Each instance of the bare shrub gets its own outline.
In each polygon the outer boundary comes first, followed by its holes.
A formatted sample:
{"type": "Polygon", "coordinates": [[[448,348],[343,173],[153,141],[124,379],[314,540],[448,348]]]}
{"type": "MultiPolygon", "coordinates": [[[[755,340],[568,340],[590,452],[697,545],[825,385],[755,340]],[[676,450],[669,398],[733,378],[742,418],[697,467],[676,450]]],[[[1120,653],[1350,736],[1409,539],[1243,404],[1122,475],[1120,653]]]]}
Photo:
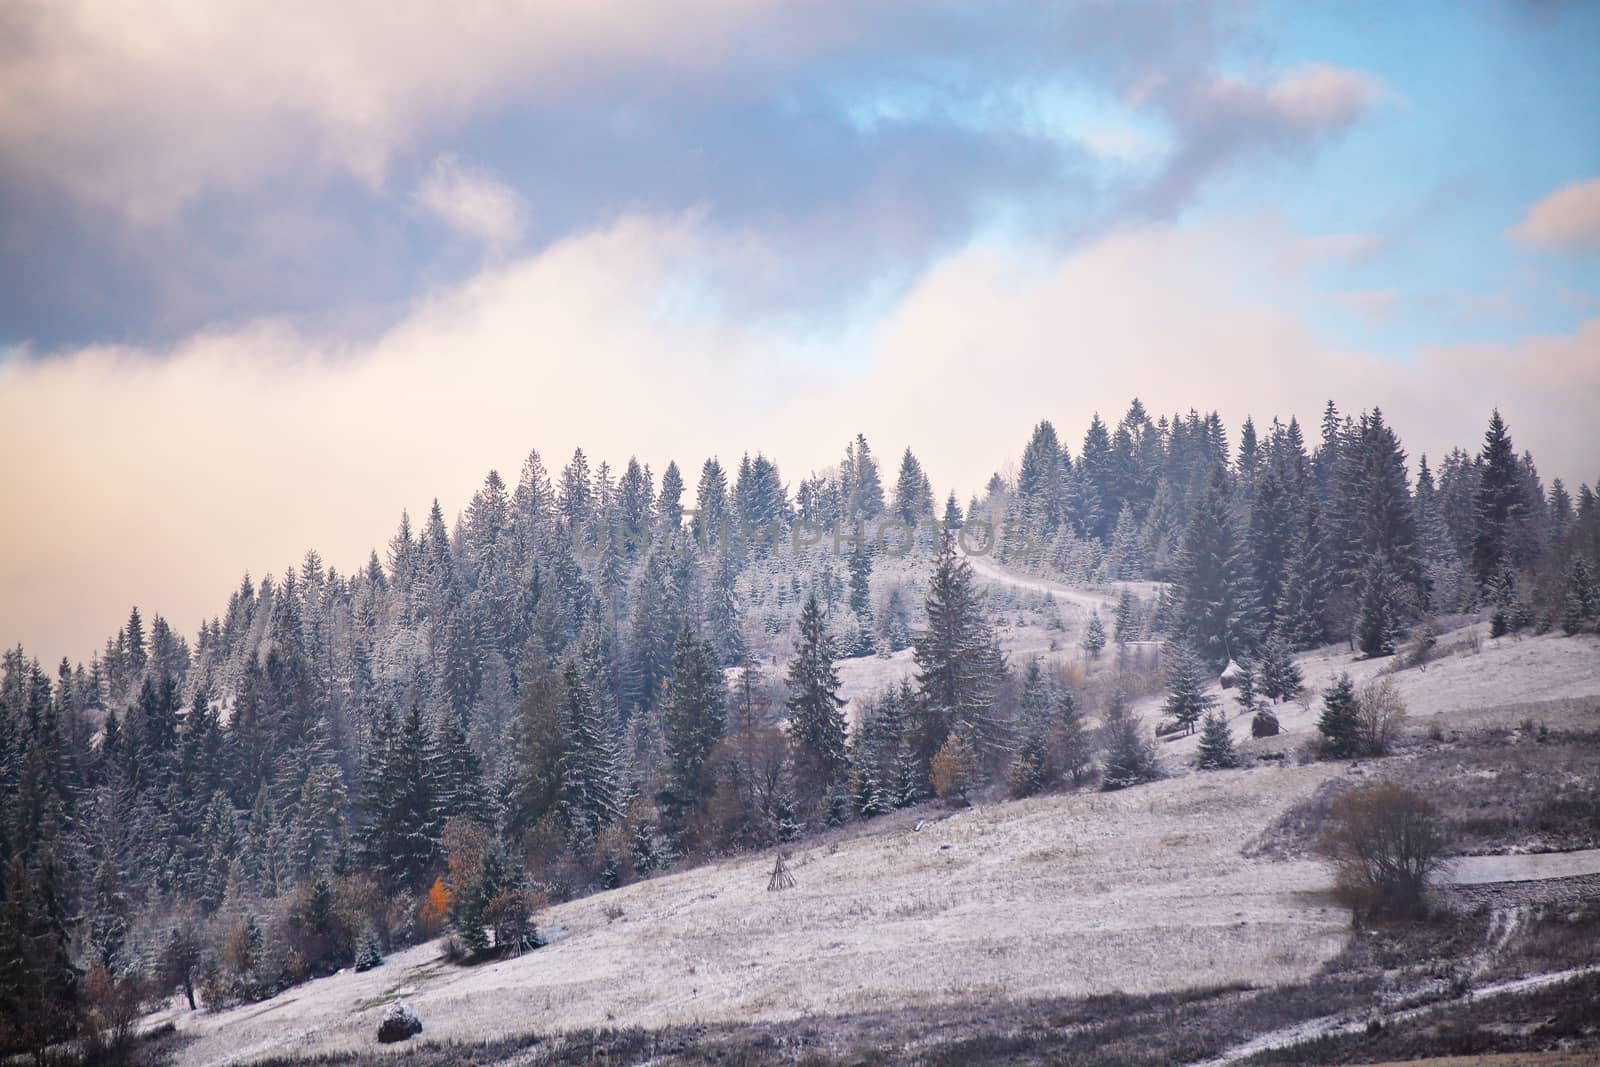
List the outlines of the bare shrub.
{"type": "Polygon", "coordinates": [[[1406,719],[1406,707],[1392,678],[1382,677],[1370,681],[1361,688],[1357,704],[1357,731],[1360,750],[1368,756],[1384,755],[1389,752],[1406,719]]]}
{"type": "Polygon", "coordinates": [[[105,1063],[124,1063],[133,1046],[138,1023],[143,1013],[149,986],[143,975],[137,972],[116,976],[97,963],[88,973],[84,1006],[85,1051],[91,1061],[105,1063]]]}
{"type": "Polygon", "coordinates": [[[1391,782],[1352,790],[1333,800],[1317,849],[1334,870],[1336,894],[1358,923],[1376,917],[1411,917],[1420,913],[1428,884],[1444,867],[1445,836],[1435,808],[1421,796],[1391,782]]]}

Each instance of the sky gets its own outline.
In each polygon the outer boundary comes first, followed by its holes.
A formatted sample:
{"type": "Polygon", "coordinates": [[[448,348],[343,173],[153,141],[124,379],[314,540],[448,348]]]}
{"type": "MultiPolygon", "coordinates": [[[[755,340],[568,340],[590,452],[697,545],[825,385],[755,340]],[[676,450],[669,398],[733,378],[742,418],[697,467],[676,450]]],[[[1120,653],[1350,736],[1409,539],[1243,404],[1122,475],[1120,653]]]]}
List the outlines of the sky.
{"type": "Polygon", "coordinates": [[[1413,456],[1475,445],[1494,406],[1547,478],[1594,484],[1600,468],[1600,5],[1574,2],[955,2],[951,0],[474,0],[464,3],[278,0],[15,0],[0,7],[0,497],[0,640],[51,661],[87,659],[136,604],[192,636],[244,574],[280,573],[312,547],[347,572],[435,498],[454,516],[492,467],[513,480],[530,448],[557,471],[576,446],[619,469],[632,454],[660,470],[765,450],[791,482],[835,462],[859,430],[891,467],[907,445],[962,500],[1019,455],[1032,424],[1049,417],[1074,448],[1093,412],[1114,421],[1135,395],[1156,412],[1218,409],[1228,425],[1381,406],[1413,456]]]}

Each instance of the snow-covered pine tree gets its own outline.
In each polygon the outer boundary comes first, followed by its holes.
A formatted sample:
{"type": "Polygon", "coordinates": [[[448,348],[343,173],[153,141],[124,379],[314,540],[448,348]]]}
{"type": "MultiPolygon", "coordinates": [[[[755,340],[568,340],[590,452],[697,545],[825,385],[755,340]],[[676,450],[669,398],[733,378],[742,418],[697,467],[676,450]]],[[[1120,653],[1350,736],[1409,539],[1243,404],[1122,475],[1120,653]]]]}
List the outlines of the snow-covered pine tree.
{"type": "Polygon", "coordinates": [[[1106,634],[1098,610],[1091,613],[1091,617],[1081,644],[1083,648],[1090,658],[1097,658],[1106,645],[1106,634]]]}
{"type": "Polygon", "coordinates": [[[1081,785],[1093,768],[1095,745],[1076,700],[1071,691],[1062,691],[1055,698],[1054,717],[1047,735],[1051,751],[1051,761],[1057,774],[1071,779],[1073,785],[1081,785]]]}
{"type": "Polygon", "coordinates": [[[1397,579],[1383,558],[1375,557],[1368,564],[1361,577],[1361,590],[1354,630],[1354,637],[1358,648],[1367,657],[1386,656],[1392,654],[1403,631],[1401,597],[1397,579]]]}
{"type": "Polygon", "coordinates": [[[682,527],[683,509],[682,499],[685,487],[681,472],[675,461],[670,461],[662,477],[661,488],[656,500],[656,520],[661,531],[667,535],[674,533],[682,527]]]}
{"type": "Polygon", "coordinates": [[[964,520],[962,509],[953,490],[949,494],[945,506],[942,521],[946,529],[959,530],[963,525],[964,520]]]}
{"type": "Polygon", "coordinates": [[[1139,629],[1137,618],[1137,610],[1133,595],[1130,590],[1124,588],[1119,593],[1115,619],[1114,641],[1120,645],[1125,645],[1138,639],[1139,629]]]}
{"type": "Polygon", "coordinates": [[[576,849],[585,847],[618,817],[617,755],[612,726],[600,715],[577,662],[569,659],[562,671],[560,718],[561,747],[556,766],[558,779],[557,808],[569,841],[576,849]]]}
{"type": "Polygon", "coordinates": [[[704,550],[719,545],[734,532],[730,527],[732,520],[729,509],[726,473],[715,456],[704,461],[697,487],[696,512],[693,523],[693,535],[704,550]]]}
{"type": "Polygon", "coordinates": [[[557,504],[559,513],[574,536],[588,524],[592,510],[592,480],[587,458],[581,447],[575,450],[572,458],[562,472],[557,504]]]}
{"type": "Polygon", "coordinates": [[[1187,733],[1191,733],[1199,720],[1216,707],[1217,701],[1207,690],[1209,680],[1204,663],[1192,650],[1180,644],[1171,651],[1167,675],[1168,695],[1163,705],[1162,712],[1187,733]]]}
{"type": "Polygon", "coordinates": [[[1345,518],[1346,554],[1341,577],[1358,591],[1355,628],[1359,644],[1368,655],[1386,654],[1423,603],[1423,569],[1417,545],[1416,523],[1404,453],[1394,432],[1385,423],[1380,410],[1375,409],[1361,419],[1341,509],[1345,518]]]}
{"type": "Polygon", "coordinates": [[[1175,580],[1170,640],[1187,645],[1206,667],[1220,670],[1229,660],[1249,650],[1253,641],[1246,628],[1248,608],[1244,595],[1246,586],[1227,501],[1227,487],[1223,468],[1216,467],[1193,510],[1183,536],[1175,580]]]}
{"type": "Polygon", "coordinates": [[[789,733],[794,754],[796,776],[803,799],[813,804],[830,794],[847,776],[846,726],[842,710],[845,703],[838,692],[841,683],[834,662],[834,647],[814,591],[806,597],[799,619],[799,643],[787,674],[789,721],[789,733]]]}
{"type": "Polygon", "coordinates": [[[725,683],[713,648],[686,629],[680,633],[673,656],[671,681],[663,710],[665,761],[665,779],[660,799],[663,810],[677,834],[684,832],[689,816],[709,798],[716,782],[707,764],[725,729],[725,683]]]}
{"type": "Polygon", "coordinates": [[[1199,742],[1196,766],[1203,770],[1233,768],[1239,766],[1239,759],[1234,747],[1231,731],[1224,717],[1214,712],[1208,712],[1204,719],[1199,742]]]}
{"type": "Polygon", "coordinates": [[[1324,752],[1329,758],[1340,759],[1359,755],[1359,732],[1360,728],[1358,702],[1353,681],[1347,673],[1342,673],[1323,694],[1323,709],[1316,726],[1322,735],[1324,752]]]}
{"type": "Polygon", "coordinates": [[[1560,613],[1560,619],[1562,630],[1570,636],[1593,627],[1600,616],[1600,585],[1588,560],[1582,554],[1574,554],[1568,568],[1560,613]]]}
{"type": "Polygon", "coordinates": [[[934,502],[930,481],[909,446],[903,456],[896,483],[893,510],[899,520],[913,527],[931,518],[933,514],[934,502]]]}
{"type": "Polygon", "coordinates": [[[1450,612],[1459,609],[1464,601],[1465,571],[1444,516],[1433,474],[1425,454],[1420,457],[1414,499],[1420,553],[1423,563],[1427,611],[1450,612]]]}
{"type": "Polygon", "coordinates": [[[1120,789],[1154,780],[1160,776],[1159,766],[1152,746],[1140,724],[1129,711],[1125,694],[1119,689],[1113,693],[1103,718],[1101,731],[1104,749],[1101,788],[1108,791],[1120,789]]]}
{"type": "Polygon", "coordinates": [[[414,705],[392,731],[385,751],[380,755],[376,786],[362,799],[369,815],[363,842],[368,863],[392,886],[420,890],[438,857],[437,785],[429,757],[430,737],[418,705],[414,705]]]}
{"type": "Polygon", "coordinates": [[[1294,649],[1309,649],[1327,643],[1330,632],[1326,613],[1327,591],[1331,576],[1326,543],[1320,526],[1316,501],[1307,496],[1298,517],[1285,566],[1284,586],[1277,609],[1278,631],[1294,649]]]}
{"type": "Polygon", "coordinates": [[[1511,553],[1516,527],[1522,522],[1525,503],[1521,490],[1517,459],[1509,432],[1499,412],[1495,408],[1486,432],[1480,458],[1482,471],[1474,500],[1474,530],[1472,546],[1472,573],[1482,589],[1486,589],[1513,565],[1511,553]]]}
{"type": "Polygon", "coordinates": [[[1257,687],[1261,694],[1276,702],[1290,700],[1299,695],[1303,687],[1303,676],[1288,644],[1281,636],[1274,634],[1263,647],[1258,668],[1257,687]]]}
{"type": "Polygon", "coordinates": [[[847,457],[851,478],[846,490],[847,519],[866,521],[874,520],[884,509],[885,500],[879,468],[876,459],[872,454],[864,435],[858,434],[847,457]]]}
{"type": "Polygon", "coordinates": [[[921,699],[935,727],[923,733],[922,744],[929,747],[924,758],[929,758],[950,732],[962,736],[982,764],[990,765],[1004,752],[1005,730],[994,708],[995,683],[992,630],[984,616],[983,604],[970,563],[956,554],[953,535],[947,534],[941,539],[926,599],[927,629],[917,636],[914,645],[921,699]]]}

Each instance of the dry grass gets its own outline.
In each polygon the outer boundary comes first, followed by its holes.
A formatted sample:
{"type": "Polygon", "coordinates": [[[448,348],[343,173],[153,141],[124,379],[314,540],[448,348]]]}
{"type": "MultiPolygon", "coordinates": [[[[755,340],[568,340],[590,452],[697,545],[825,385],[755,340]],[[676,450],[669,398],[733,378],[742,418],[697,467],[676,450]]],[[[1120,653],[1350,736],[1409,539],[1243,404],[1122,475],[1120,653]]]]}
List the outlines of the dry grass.
{"type": "MultiPolygon", "coordinates": [[[[1356,765],[1353,773],[1330,780],[1282,814],[1246,850],[1247,855],[1287,857],[1306,854],[1336,797],[1355,786],[1377,780],[1397,782],[1431,799],[1441,811],[1454,855],[1472,855],[1522,851],[1567,851],[1600,847],[1600,731],[1496,726],[1451,732],[1441,741],[1410,740],[1395,757],[1356,765]]],[[[1523,704],[1501,709],[1498,719],[1506,724],[1527,718],[1523,704]]]]}

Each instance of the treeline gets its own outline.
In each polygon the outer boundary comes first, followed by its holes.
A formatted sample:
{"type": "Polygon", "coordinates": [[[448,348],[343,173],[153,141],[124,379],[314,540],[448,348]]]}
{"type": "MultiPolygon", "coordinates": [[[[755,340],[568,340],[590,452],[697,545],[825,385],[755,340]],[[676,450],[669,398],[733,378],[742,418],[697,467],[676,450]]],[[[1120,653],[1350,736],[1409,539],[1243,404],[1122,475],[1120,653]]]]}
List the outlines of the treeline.
{"type": "Polygon", "coordinates": [[[1148,739],[1115,689],[1091,695],[1057,670],[1005,664],[970,568],[947,535],[910,542],[929,578],[919,618],[899,588],[873,590],[876,539],[862,535],[795,548],[771,530],[883,523],[951,527],[1000,525],[999,552],[1013,564],[1095,578],[1159,577],[1172,584],[1151,611],[1125,597],[1115,620],[1118,643],[1154,630],[1210,667],[1285,640],[1299,647],[1353,635],[1375,653],[1428,613],[1491,605],[1504,626],[1592,628],[1600,606],[1592,575],[1600,539],[1594,492],[1540,488],[1530,457],[1517,457],[1497,416],[1479,456],[1451,453],[1436,484],[1424,463],[1413,491],[1398,440],[1376,412],[1342,420],[1330,409],[1322,446],[1308,455],[1295,422],[1258,437],[1248,422],[1234,456],[1216,416],[1150,421],[1137,402],[1113,435],[1096,419],[1077,458],[1041,423],[1012,485],[996,476],[983,498],[936,513],[931,483],[908,449],[889,493],[864,437],[851,441],[839,466],[804,479],[793,497],[770,460],[745,457],[731,479],[715,458],[701,466],[692,510],[675,463],[659,479],[634,460],[618,475],[578,453],[555,478],[531,454],[514,489],[492,472],[452,528],[436,502],[419,530],[404,515],[385,552],[346,576],[312,553],[277,579],[246,580],[190,644],[157,616],[147,629],[138,610],[85,668],[63,661],[53,679],[19,648],[5,654],[0,680],[0,1046],[30,1050],[89,1027],[153,982],[217,1005],[251,998],[449,928],[467,953],[535,945],[538,906],[720,852],[792,840],[809,830],[1000,782],[1018,795],[1096,780],[1116,788],[1158,773],[1148,739]],[[864,703],[856,730],[846,730],[836,659],[914,646],[916,676],[864,703]],[[1088,698],[1103,722],[1085,727],[1088,698]]]}
{"type": "Polygon", "coordinates": [[[1343,418],[1331,401],[1323,414],[1319,444],[1309,449],[1298,421],[1274,422],[1262,433],[1247,419],[1234,452],[1217,414],[1152,419],[1136,400],[1112,433],[1096,417],[1075,459],[1048,422],[1039,424],[1027,446],[1014,487],[995,478],[987,501],[973,511],[998,525],[1000,558],[1019,567],[1047,571],[1081,583],[1148,577],[1172,583],[1157,618],[1161,629],[1213,667],[1260,653],[1273,636],[1298,649],[1351,639],[1365,654],[1386,654],[1409,627],[1430,616],[1489,609],[1498,632],[1522,628],[1592,629],[1596,616],[1596,562],[1600,557],[1600,506],[1593,487],[1580,485],[1575,497],[1559,478],[1545,489],[1530,453],[1517,454],[1501,416],[1494,412],[1478,452],[1453,449],[1436,468],[1421,456],[1413,484],[1402,442],[1378,409],[1343,418]]]}

